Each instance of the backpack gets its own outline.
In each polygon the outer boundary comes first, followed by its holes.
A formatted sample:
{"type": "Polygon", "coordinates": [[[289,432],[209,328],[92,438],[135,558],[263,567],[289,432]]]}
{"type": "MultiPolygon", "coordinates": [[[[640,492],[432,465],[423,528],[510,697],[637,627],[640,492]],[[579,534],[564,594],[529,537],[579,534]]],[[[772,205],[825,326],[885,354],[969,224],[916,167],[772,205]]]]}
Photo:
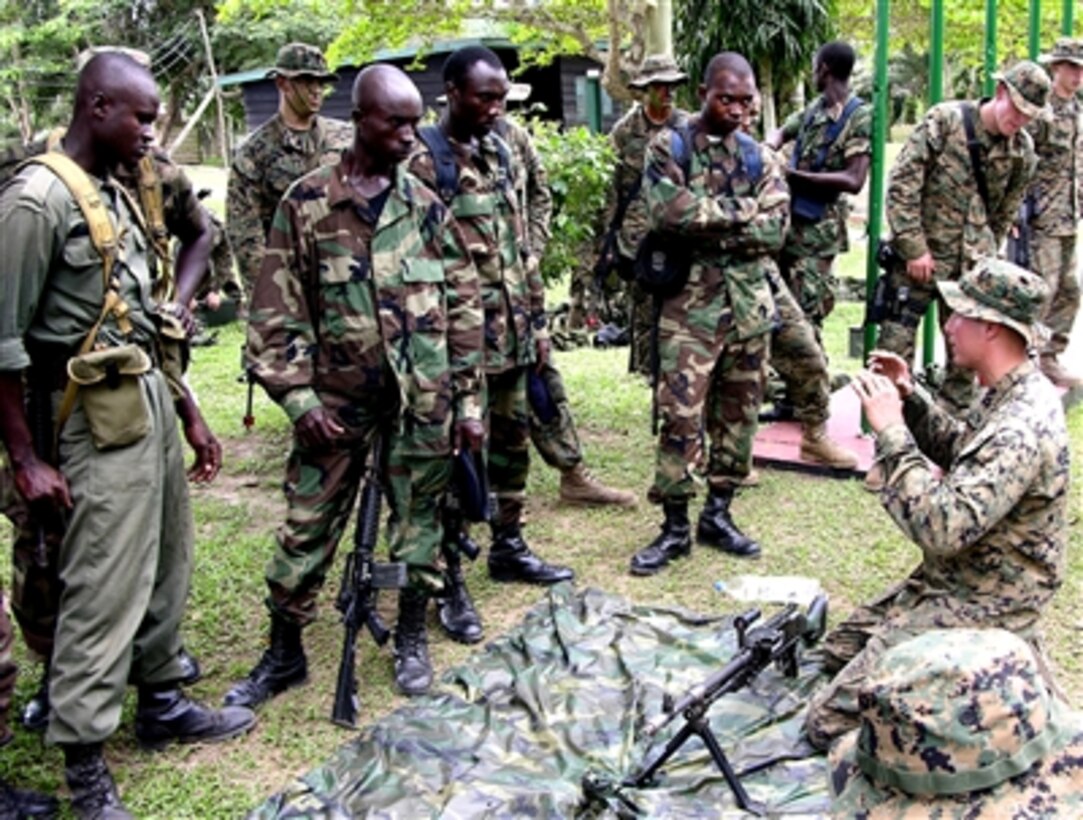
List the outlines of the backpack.
{"type": "MultiPolygon", "coordinates": [[[[635,280],[644,291],[659,300],[671,298],[683,290],[689,277],[692,263],[690,245],[687,239],[668,232],[652,230],[647,233],[637,249],[635,264],[635,280]]],[[[691,173],[692,135],[687,122],[671,130],[671,157],[681,167],[686,185],[691,173]]],[[[759,183],[763,172],[762,159],[758,143],[744,132],[735,132],[741,159],[741,163],[753,184],[759,183]]]]}
{"type": "MultiPolygon", "coordinates": [[[[459,193],[459,169],[450,143],[446,135],[438,125],[426,125],[418,128],[418,136],[429,150],[433,158],[436,177],[436,193],[448,207],[459,193]]],[[[511,159],[507,144],[498,136],[494,141],[497,147],[500,167],[503,173],[500,185],[502,190],[511,185],[511,159]]]]}

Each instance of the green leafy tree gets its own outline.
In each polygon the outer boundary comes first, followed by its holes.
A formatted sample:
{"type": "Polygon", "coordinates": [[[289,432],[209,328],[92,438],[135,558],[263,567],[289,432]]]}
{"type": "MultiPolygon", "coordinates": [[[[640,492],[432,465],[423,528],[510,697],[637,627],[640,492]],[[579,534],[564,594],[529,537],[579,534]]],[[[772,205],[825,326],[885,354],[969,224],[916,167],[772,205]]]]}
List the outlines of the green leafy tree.
{"type": "Polygon", "coordinates": [[[763,124],[768,131],[777,126],[776,104],[780,89],[794,85],[810,74],[812,57],[819,46],[830,38],[834,31],[831,0],[738,0],[722,4],[715,0],[675,0],[675,50],[694,81],[701,77],[711,57],[720,51],[736,51],[745,56],[754,67],[763,100],[763,124]]]}
{"type": "Polygon", "coordinates": [[[584,126],[562,131],[555,123],[535,120],[531,124],[535,143],[547,172],[554,201],[554,213],[551,225],[552,236],[541,263],[541,274],[547,283],[558,280],[570,272],[580,271],[590,266],[594,257],[595,232],[605,208],[607,192],[612,180],[615,156],[607,136],[591,134],[584,126]]]}

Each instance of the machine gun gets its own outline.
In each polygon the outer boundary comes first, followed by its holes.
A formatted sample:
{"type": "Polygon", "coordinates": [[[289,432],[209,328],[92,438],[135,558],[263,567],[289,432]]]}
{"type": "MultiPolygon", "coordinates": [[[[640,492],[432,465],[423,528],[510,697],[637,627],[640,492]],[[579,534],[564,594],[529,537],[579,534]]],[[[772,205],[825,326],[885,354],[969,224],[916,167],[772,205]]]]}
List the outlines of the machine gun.
{"type": "Polygon", "coordinates": [[[827,598],[821,594],[812,601],[806,613],[800,612],[795,604],[790,604],[761,625],[753,626],[761,615],[760,609],[752,609],[734,618],[738,648],[736,655],[722,668],[691,688],[676,703],[668,694],[664,697],[662,713],[646,723],[641,733],[651,739],[677,717],[683,717],[685,722],[660,753],[624,782],[624,786],[639,787],[651,785],[658,770],[695,734],[701,739],[728,783],[740,808],[758,814],[763,814],[764,806],[750,799],[710,728],[707,712],[715,701],[750,684],[764,669],[773,664],[789,677],[797,677],[800,645],[813,645],[822,636],[826,628],[827,598]]]}
{"type": "Polygon", "coordinates": [[[335,606],[342,614],[344,637],[331,719],[335,724],[348,728],[355,728],[359,703],[355,671],[356,644],[358,633],[365,627],[379,647],[385,645],[391,634],[378,613],[376,605],[377,593],[379,589],[401,589],[407,586],[407,569],[405,563],[377,563],[373,557],[378,535],[381,503],[380,468],[383,458],[383,435],[377,434],[372,443],[369,465],[358,509],[358,517],[354,537],[354,551],[347,556],[342,584],[335,606]]]}

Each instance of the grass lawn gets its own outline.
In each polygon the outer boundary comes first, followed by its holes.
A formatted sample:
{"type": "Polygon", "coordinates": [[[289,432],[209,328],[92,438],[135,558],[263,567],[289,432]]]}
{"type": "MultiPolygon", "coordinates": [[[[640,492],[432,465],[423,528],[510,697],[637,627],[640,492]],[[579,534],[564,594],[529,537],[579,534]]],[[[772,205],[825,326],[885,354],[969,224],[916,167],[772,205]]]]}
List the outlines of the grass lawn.
{"type": "MultiPolygon", "coordinates": [[[[747,572],[817,576],[830,595],[833,621],[910,570],[919,557],[859,481],[826,479],[764,469],[761,487],[744,491],[735,503],[736,520],[763,543],[764,557],[753,565],[703,547],[654,578],[633,578],[626,573],[629,557],[656,534],[660,512],[644,502],[632,510],[566,508],[557,502],[558,476],[535,458],[529,486],[527,539],[542,556],[575,567],[580,587],[593,586],[640,601],[676,604],[700,611],[734,611],[742,607],[714,591],[713,581],[747,572]]],[[[243,430],[244,386],[237,381],[241,326],[221,328],[217,346],[195,349],[191,379],[211,425],[222,440],[227,458],[222,474],[212,486],[193,489],[197,534],[195,574],[184,634],[187,647],[201,660],[205,677],[191,692],[208,702],[218,702],[232,681],[244,675],[262,651],[267,627],[263,571],[283,509],[280,485],[290,435],[284,415],[257,390],[254,431],[243,430]]],[[[290,780],[314,767],[352,735],[328,722],[342,633],[333,604],[342,564],[339,560],[321,597],[321,618],[304,634],[310,663],[310,684],[273,700],[261,711],[259,726],[246,738],[219,746],[175,747],[157,755],[138,750],[132,732],[133,691],[120,728],[106,749],[126,804],[139,817],[229,817],[241,815],[290,780]]],[[[649,391],[626,371],[626,350],[581,350],[558,354],[591,468],[606,481],[644,494],[652,475],[653,442],[649,432],[649,391]]],[[[1075,706],[1083,708],[1083,658],[1078,651],[1083,619],[1078,603],[1083,592],[1083,538],[1080,526],[1083,449],[1083,408],[1070,412],[1074,485],[1066,583],[1046,618],[1049,646],[1060,680],[1075,706]]],[[[16,726],[16,739],[0,756],[0,777],[56,793],[62,784],[62,756],[16,726]]],[[[513,625],[544,592],[525,585],[494,585],[481,564],[468,566],[468,579],[491,638],[513,625]]],[[[376,719],[404,701],[392,692],[391,655],[364,637],[358,651],[363,724],[376,719]]],[[[827,342],[834,369],[856,369],[857,362],[845,358],[846,327],[861,323],[861,306],[842,303],[828,323],[827,342]]],[[[433,660],[439,672],[466,661],[475,649],[445,639],[430,616],[433,660]]],[[[38,670],[17,638],[16,656],[23,666],[15,697],[18,710],[37,686],[38,670]]],[[[10,578],[9,551],[0,549],[0,578],[10,578]]],[[[393,604],[385,594],[380,604],[393,621],[393,604]]]]}

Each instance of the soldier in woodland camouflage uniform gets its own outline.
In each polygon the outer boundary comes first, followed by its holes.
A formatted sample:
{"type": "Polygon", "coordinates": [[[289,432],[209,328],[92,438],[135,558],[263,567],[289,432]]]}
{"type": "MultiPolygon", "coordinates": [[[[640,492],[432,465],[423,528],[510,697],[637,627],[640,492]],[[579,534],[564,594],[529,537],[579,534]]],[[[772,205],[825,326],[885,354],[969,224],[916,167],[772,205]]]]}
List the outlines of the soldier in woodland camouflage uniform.
{"type": "Polygon", "coordinates": [[[835,257],[849,249],[846,227],[847,200],[844,195],[859,193],[866,179],[871,155],[871,106],[863,102],[856,103],[838,136],[829,142],[828,131],[837,122],[852,99],[849,83],[856,56],[852,47],[842,42],[831,42],[818,49],[813,65],[814,82],[821,95],[805,109],[790,116],[780,130],[769,136],[768,145],[777,150],[788,142],[800,142],[800,155],[792,159],[787,170],[787,181],[791,191],[791,222],[779,261],[782,274],[804,312],[818,329],[834,307],[836,282],[832,271],[835,257]],[[811,218],[794,211],[794,197],[801,195],[826,205],[821,218],[811,218]]]}
{"type": "MultiPolygon", "coordinates": [[[[539,373],[556,413],[552,419],[543,420],[531,404],[529,413],[531,441],[547,464],[561,473],[559,493],[561,500],[571,504],[632,506],[637,501],[633,493],[608,487],[596,479],[585,465],[582,448],[561,375],[551,360],[547,361],[539,373]]],[[[550,237],[550,222],[552,211],[552,196],[544,166],[528,130],[511,119],[504,118],[499,121],[496,131],[507,143],[516,161],[513,166],[517,175],[514,186],[521,211],[527,216],[528,265],[537,269],[550,237]]]]}
{"type": "MultiPolygon", "coordinates": [[[[957,280],[979,256],[997,254],[1037,165],[1032,140],[1022,127],[1045,110],[1050,84],[1045,72],[1035,64],[1024,60],[999,75],[995,97],[977,102],[946,102],[933,107],[909,137],[892,170],[886,197],[886,210],[892,233],[892,244],[906,265],[898,265],[887,274],[902,303],[900,315],[881,324],[879,347],[913,361],[916,329],[929,303],[936,298],[936,283],[957,280]],[[974,112],[974,129],[990,202],[984,204],[968,146],[963,113],[968,108],[974,112]]],[[[938,396],[950,410],[961,414],[975,397],[972,375],[955,366],[949,353],[947,372],[938,396]]],[[[943,302],[938,302],[942,330],[950,314],[943,302]]]]}
{"type": "Polygon", "coordinates": [[[1031,269],[1042,275],[1050,289],[1050,300],[1042,321],[1052,332],[1052,337],[1041,352],[1041,369],[1058,386],[1070,388],[1083,385],[1083,377],[1068,370],[1057,358],[1066,350],[1080,303],[1080,290],[1076,251],[1077,227],[1080,217],[1081,163],[1083,159],[1083,106],[1078,97],[1083,75],[1083,40],[1063,38],[1058,40],[1052,53],[1042,57],[1042,62],[1048,66],[1053,80],[1049,115],[1038,118],[1028,126],[1038,157],[1037,174],[1028,193],[1034,200],[1034,214],[1031,224],[1031,269]]]}
{"type": "Polygon", "coordinates": [[[1027,356],[1048,289],[1039,277],[1006,261],[984,258],[958,282],[938,282],[938,289],[953,313],[944,328],[958,364],[975,372],[986,390],[962,420],[953,417],[913,383],[906,361],[893,353],[872,352],[871,370],[860,373],[853,383],[876,439],[876,451],[886,479],[879,497],[892,519],[922,550],[922,562],[907,579],[854,613],[823,640],[826,669],[837,676],[814,697],[806,724],[811,741],[821,747],[858,724],[858,693],[877,658],[888,648],[926,629],[942,627],[997,627],[1010,630],[1030,642],[1041,659],[1039,620],[1063,579],[1067,529],[1066,515],[1069,489],[1069,449],[1063,413],[1054,388],[1027,356]]]}
{"type": "MultiPolygon", "coordinates": [[[[529,466],[528,369],[541,370],[549,360],[550,347],[546,325],[543,282],[528,245],[529,227],[514,185],[523,178],[518,159],[496,131],[509,87],[506,70],[492,50],[478,46],[458,50],[449,56],[442,70],[449,105],[428,139],[445,142],[455,163],[455,190],[442,190],[432,146],[422,143],[410,161],[411,171],[444,198],[464,233],[480,279],[485,316],[483,355],[489,440],[488,479],[498,504],[491,525],[493,539],[488,556],[488,571],[493,580],[550,584],[574,578],[571,568],[548,564],[530,550],[520,531],[529,466]]],[[[441,621],[453,639],[464,640],[481,633],[482,626],[459,571],[449,574],[450,586],[441,621]]]]}
{"type": "Polygon", "coordinates": [[[1041,664],[1024,641],[1003,629],[945,629],[932,631],[892,648],[881,657],[859,694],[860,725],[830,750],[832,815],[838,818],[928,818],[932,820],[963,820],[967,818],[1025,818],[1043,820],[1083,816],[1083,715],[1059,701],[1042,680],[1041,664]]]}
{"type": "Polygon", "coordinates": [[[700,461],[704,433],[711,444],[707,460],[708,500],[698,521],[697,540],[738,556],[757,556],[760,546],[736,527],[729,512],[735,489],[749,473],[758,412],[762,398],[775,308],[768,276],[788,222],[788,194],[778,159],[740,131],[742,117],[754,101],[755,83],[751,67],[740,54],[722,53],[710,60],[700,92],[702,110],[689,121],[687,164],[672,157],[672,131],[663,129],[647,149],[644,189],[651,228],[671,233],[673,242],[688,242],[692,253],[691,275],[682,292],[663,303],[659,327],[660,372],[656,397],[661,418],[655,477],[648,499],[664,507],[663,533],[631,559],[632,574],[651,574],[692,549],[687,504],[696,491],[693,473],[700,461]],[[752,178],[744,160],[748,150],[759,154],[761,169],[758,181],[752,178]]]}
{"type": "MultiPolygon", "coordinates": [[[[643,97],[615,123],[610,133],[610,138],[617,156],[613,185],[609,194],[604,225],[608,228],[622,198],[629,201],[617,234],[617,242],[624,276],[629,276],[636,251],[649,226],[642,181],[644,164],[648,145],[655,135],[664,129],[677,128],[687,120],[688,114],[673,104],[672,95],[688,78],[671,57],[659,54],[648,56],[628,86],[643,97]]],[[[630,308],[629,324],[632,331],[629,371],[651,378],[650,341],[654,320],[652,299],[632,280],[626,283],[630,308]]]]}
{"type": "Polygon", "coordinates": [[[271,614],[270,645],[255,668],[227,694],[226,703],[255,706],[286,688],[303,683],[308,670],[300,633],[316,617],[316,600],[353,506],[373,436],[384,435],[388,494],[395,525],[391,537],[392,560],[406,562],[411,585],[399,595],[399,620],[395,632],[395,680],[403,694],[421,694],[433,681],[425,627],[426,599],[443,588],[438,556],[442,535],[437,504],[450,478],[452,447],[480,450],[484,433],[480,407],[482,318],[478,280],[462,236],[445,206],[401,164],[413,148],[422,108],[420,93],[402,71],[388,65],[374,65],[358,73],[353,90],[355,142],[339,161],[310,173],[290,187],[275,214],[262,269],[251,302],[247,355],[256,379],[281,406],[295,427],[285,484],[289,510],[266,574],[271,614]]]}
{"type": "MultiPolygon", "coordinates": [[[[802,458],[838,469],[854,469],[858,464],[856,454],[837,443],[827,433],[827,423],[830,413],[830,382],[827,359],[814,326],[802,310],[780,273],[774,269],[768,269],[768,275],[777,312],[777,320],[771,336],[771,366],[783,381],[794,416],[801,424],[803,435],[798,449],[802,458]]],[[[751,137],[760,112],[759,95],[743,118],[741,129],[751,137]]],[[[753,470],[743,484],[757,484],[758,480],[753,470]]]]}
{"type": "Polygon", "coordinates": [[[246,291],[250,291],[259,273],[266,240],[277,204],[291,183],[319,166],[334,162],[353,139],[351,124],[318,116],[326,86],[337,81],[338,76],[328,71],[325,59],[317,48],[303,43],[289,43],[278,51],[275,67],[266,75],[274,79],[279,95],[278,112],[255,131],[236,149],[229,174],[226,205],[227,215],[226,223],[227,233],[246,291]]]}

